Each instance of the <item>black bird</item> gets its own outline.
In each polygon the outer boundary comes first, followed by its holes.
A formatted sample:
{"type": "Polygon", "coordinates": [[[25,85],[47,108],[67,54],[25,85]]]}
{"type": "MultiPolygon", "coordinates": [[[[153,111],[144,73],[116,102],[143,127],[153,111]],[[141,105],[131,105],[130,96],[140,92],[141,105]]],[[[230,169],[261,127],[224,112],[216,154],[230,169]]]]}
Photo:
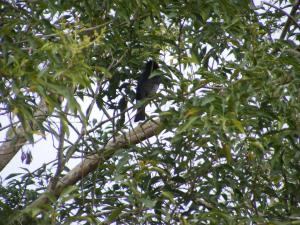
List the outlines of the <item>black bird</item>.
{"type": "MultiPolygon", "coordinates": [[[[153,71],[158,69],[159,68],[158,64],[154,61],[153,60],[149,60],[146,64],[143,72],[140,77],[138,81],[136,92],[136,102],[138,103],[139,101],[151,96],[151,95],[155,94],[161,82],[161,76],[158,75],[150,78],[151,74],[153,71]]],[[[137,110],[134,121],[137,122],[141,120],[145,120],[145,105],[141,105],[137,110]]]]}

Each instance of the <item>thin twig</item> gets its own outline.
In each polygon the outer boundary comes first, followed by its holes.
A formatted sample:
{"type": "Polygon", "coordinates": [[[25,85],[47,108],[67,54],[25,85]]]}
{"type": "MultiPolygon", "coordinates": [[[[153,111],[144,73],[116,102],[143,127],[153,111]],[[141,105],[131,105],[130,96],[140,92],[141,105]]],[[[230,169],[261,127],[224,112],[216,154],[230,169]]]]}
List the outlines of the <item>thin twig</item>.
{"type": "Polygon", "coordinates": [[[292,21],[293,21],[298,28],[300,28],[300,25],[294,20],[294,16],[296,13],[298,9],[300,4],[300,0],[297,0],[295,4],[291,10],[290,14],[288,15],[290,15],[287,20],[285,24],[284,28],[280,37],[281,41],[282,40],[284,39],[289,28],[292,21]]]}
{"type": "MultiPolygon", "coordinates": [[[[49,186],[50,188],[54,188],[55,187],[61,173],[65,164],[64,155],[63,156],[64,142],[65,130],[63,118],[61,116],[60,121],[60,128],[59,141],[59,145],[57,151],[57,168],[53,178],[50,185],[49,186]]],[[[66,114],[69,109],[68,104],[67,104],[64,111],[66,114]]]]}
{"type": "Polygon", "coordinates": [[[280,38],[282,41],[285,37],[292,22],[299,28],[300,28],[300,26],[295,19],[294,16],[295,15],[298,8],[300,4],[300,0],[297,0],[295,4],[292,8],[290,13],[285,12],[285,11],[278,7],[268,2],[264,1],[261,2],[266,5],[267,5],[276,9],[288,17],[287,21],[286,22],[282,32],[280,36],[280,38]]]}

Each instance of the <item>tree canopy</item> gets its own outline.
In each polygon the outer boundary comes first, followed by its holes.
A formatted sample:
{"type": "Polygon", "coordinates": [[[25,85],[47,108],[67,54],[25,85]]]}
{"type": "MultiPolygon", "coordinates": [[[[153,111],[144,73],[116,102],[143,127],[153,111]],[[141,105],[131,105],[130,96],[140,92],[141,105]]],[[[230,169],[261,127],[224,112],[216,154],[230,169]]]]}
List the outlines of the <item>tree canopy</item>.
{"type": "MultiPolygon", "coordinates": [[[[0,224],[232,224],[300,224],[300,103],[300,45],[299,0],[248,1],[228,0],[115,0],[17,1],[3,0],[0,4],[0,120],[1,126],[0,165],[1,171],[8,164],[16,153],[29,144],[34,146],[41,137],[50,141],[57,152],[55,161],[45,164],[37,170],[22,174],[11,173],[7,178],[7,184],[0,186],[0,224]],[[145,63],[149,59],[154,60],[161,66],[156,73],[163,78],[158,93],[141,103],[135,103],[135,90],[137,82],[145,63]],[[132,121],[138,104],[150,103],[147,109],[147,121],[138,124],[132,121]],[[82,162],[73,168],[68,162],[80,158],[82,162]]],[[[21,155],[23,163],[29,163],[33,160],[43,160],[28,152],[21,155]]]]}

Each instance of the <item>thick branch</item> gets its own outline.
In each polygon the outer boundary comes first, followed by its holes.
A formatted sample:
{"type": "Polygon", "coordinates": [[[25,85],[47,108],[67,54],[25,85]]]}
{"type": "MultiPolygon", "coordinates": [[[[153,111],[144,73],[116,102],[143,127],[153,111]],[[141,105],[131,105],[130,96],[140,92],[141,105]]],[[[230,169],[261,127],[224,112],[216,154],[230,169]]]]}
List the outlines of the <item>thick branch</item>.
{"type": "MultiPolygon", "coordinates": [[[[66,187],[74,184],[82,179],[86,176],[91,172],[97,169],[98,165],[109,159],[118,149],[125,148],[131,145],[139,143],[144,140],[158,134],[162,131],[162,127],[159,120],[151,121],[146,123],[135,128],[135,129],[128,132],[113,139],[106,145],[105,149],[99,150],[99,153],[94,154],[87,157],[83,162],[79,164],[60,180],[58,180],[55,187],[51,187],[51,184],[49,184],[50,189],[49,192],[57,197],[59,197],[62,192],[66,187]]],[[[40,208],[49,202],[49,199],[47,193],[44,193],[35,201],[27,207],[35,207],[40,208]]]]}

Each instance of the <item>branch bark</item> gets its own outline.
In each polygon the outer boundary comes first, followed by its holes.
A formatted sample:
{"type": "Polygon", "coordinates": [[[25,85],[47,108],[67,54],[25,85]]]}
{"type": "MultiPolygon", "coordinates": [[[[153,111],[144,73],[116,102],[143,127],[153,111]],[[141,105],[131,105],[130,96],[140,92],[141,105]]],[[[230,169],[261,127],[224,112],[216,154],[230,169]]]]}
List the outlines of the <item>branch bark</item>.
{"type": "MultiPolygon", "coordinates": [[[[48,186],[48,190],[50,193],[58,198],[64,189],[69,186],[75,184],[86,176],[91,172],[97,169],[98,165],[102,163],[112,157],[117,150],[121,148],[125,148],[131,145],[139,143],[142,141],[160,133],[163,129],[162,125],[159,120],[149,121],[144,124],[138,126],[134,129],[128,132],[113,139],[106,145],[104,149],[99,150],[99,153],[94,154],[87,157],[83,162],[79,164],[63,177],[57,181],[56,185],[51,185],[51,182],[48,186]]],[[[49,193],[44,193],[37,199],[25,209],[34,208],[41,208],[49,203],[49,193]]]]}

